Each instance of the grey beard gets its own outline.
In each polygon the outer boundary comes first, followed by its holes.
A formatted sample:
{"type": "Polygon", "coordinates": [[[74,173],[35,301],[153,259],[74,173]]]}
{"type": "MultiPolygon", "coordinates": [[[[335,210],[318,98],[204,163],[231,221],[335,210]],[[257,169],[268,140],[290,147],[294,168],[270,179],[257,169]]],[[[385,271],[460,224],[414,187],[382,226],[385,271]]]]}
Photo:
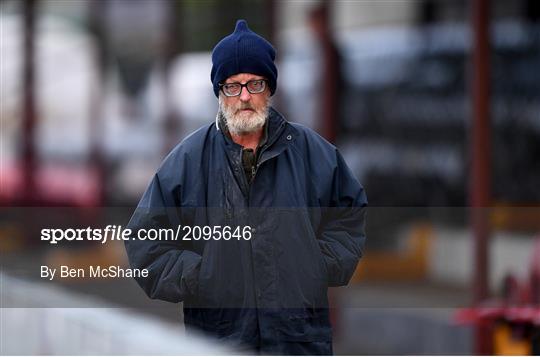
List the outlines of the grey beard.
{"type": "Polygon", "coordinates": [[[263,127],[269,114],[270,103],[269,100],[265,108],[252,114],[250,119],[242,118],[233,112],[228,108],[225,107],[220,96],[219,100],[218,121],[220,126],[224,124],[229,132],[236,135],[241,135],[254,132],[263,127]]]}

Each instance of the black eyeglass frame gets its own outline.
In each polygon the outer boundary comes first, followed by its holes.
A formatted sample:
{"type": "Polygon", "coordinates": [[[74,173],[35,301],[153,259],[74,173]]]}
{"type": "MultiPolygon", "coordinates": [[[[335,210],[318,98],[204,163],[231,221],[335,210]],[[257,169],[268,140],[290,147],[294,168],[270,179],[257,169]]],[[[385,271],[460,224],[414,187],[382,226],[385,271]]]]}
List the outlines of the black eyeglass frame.
{"type": "Polygon", "coordinates": [[[243,84],[239,82],[225,83],[219,83],[219,87],[225,96],[230,97],[235,97],[240,96],[244,87],[245,87],[247,91],[251,94],[258,94],[263,93],[266,89],[268,85],[268,80],[266,79],[253,79],[243,84]],[[240,85],[240,90],[238,94],[236,95],[228,95],[225,91],[223,87],[226,85],[233,85],[231,84],[240,85]],[[249,89],[248,84],[257,81],[261,81],[265,83],[264,86],[263,90],[259,92],[253,92],[249,89]]]}

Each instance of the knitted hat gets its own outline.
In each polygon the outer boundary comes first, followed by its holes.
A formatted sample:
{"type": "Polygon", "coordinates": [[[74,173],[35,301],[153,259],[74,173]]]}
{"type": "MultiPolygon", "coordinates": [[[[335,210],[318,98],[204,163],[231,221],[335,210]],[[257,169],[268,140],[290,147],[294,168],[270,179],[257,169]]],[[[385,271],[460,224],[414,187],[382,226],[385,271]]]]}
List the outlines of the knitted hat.
{"type": "Polygon", "coordinates": [[[238,20],[234,32],[221,40],[214,48],[212,54],[212,62],[211,79],[216,97],[219,97],[219,84],[224,82],[230,76],[240,73],[249,73],[263,76],[267,79],[272,96],[276,89],[276,83],[278,72],[274,63],[275,57],[275,50],[269,42],[249,29],[246,20],[238,20]]]}

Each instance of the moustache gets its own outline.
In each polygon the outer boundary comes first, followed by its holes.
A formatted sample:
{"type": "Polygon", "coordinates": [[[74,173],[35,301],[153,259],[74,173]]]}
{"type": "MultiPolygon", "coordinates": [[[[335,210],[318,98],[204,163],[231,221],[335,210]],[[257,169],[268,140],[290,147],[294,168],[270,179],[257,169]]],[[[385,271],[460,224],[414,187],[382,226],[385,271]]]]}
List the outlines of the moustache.
{"type": "Polygon", "coordinates": [[[236,113],[242,110],[246,110],[248,109],[254,111],[256,111],[256,109],[251,105],[247,103],[241,103],[234,108],[236,113]]]}

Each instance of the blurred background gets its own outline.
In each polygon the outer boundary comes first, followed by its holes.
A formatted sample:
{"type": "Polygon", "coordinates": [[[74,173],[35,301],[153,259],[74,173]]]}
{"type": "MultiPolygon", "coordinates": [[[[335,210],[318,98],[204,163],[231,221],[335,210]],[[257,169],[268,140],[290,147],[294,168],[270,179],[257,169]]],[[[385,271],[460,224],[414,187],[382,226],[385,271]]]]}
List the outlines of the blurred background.
{"type": "Polygon", "coordinates": [[[122,245],[66,244],[52,247],[39,241],[40,228],[125,225],[151,177],[168,151],[190,132],[214,120],[218,105],[210,83],[211,48],[233,30],[236,19],[245,18],[252,29],[271,41],[277,49],[278,86],[273,105],[290,120],[313,128],[340,149],[349,165],[366,190],[369,199],[367,252],[348,287],[331,290],[336,354],[540,354],[540,2],[533,0],[289,1],[267,0],[234,1],[116,0],[1,0],[1,37],[0,216],[2,354],[137,354],[139,350],[154,354],[213,353],[226,353],[210,342],[174,339],[181,334],[181,306],[149,301],[132,280],[67,280],[48,282],[38,277],[40,264],[77,266],[127,264],[122,245]],[[120,337],[112,335],[115,326],[132,326],[120,337]],[[94,344],[94,337],[109,336],[106,344],[94,344]],[[153,336],[145,338],[131,331],[143,329],[153,336]]]}

